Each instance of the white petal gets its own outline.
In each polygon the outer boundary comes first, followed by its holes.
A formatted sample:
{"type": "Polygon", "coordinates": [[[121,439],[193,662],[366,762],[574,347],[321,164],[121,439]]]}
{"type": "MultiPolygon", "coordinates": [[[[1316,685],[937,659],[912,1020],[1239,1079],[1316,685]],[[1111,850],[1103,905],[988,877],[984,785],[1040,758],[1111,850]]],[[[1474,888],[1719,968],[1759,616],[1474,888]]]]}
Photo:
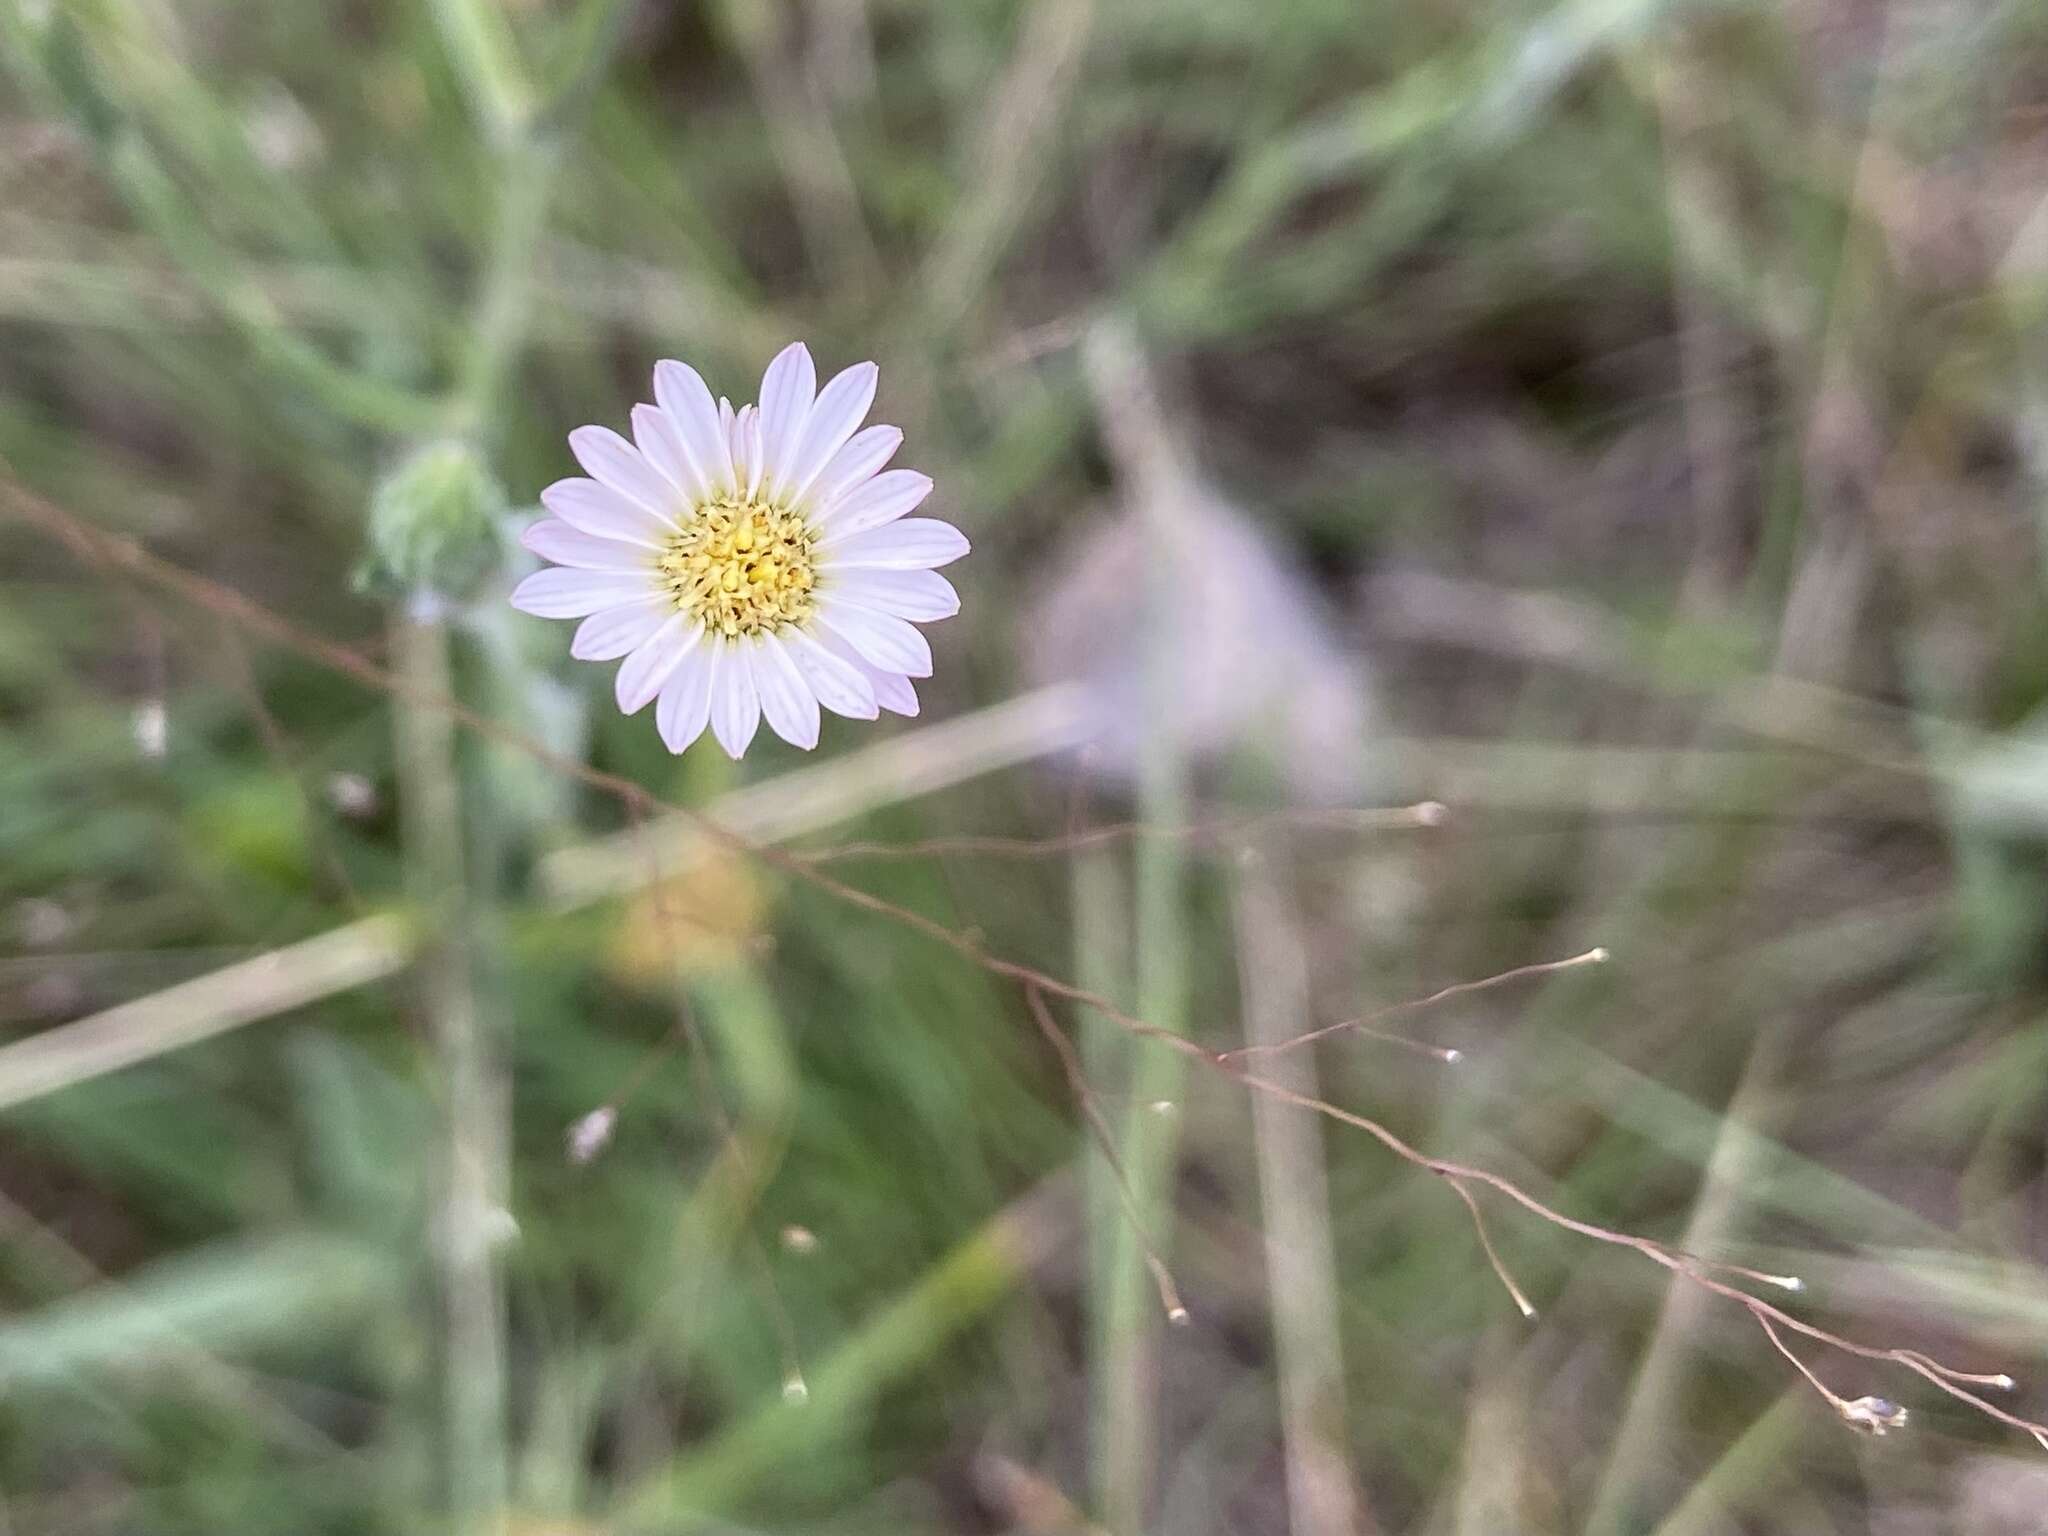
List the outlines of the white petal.
{"type": "Polygon", "coordinates": [[[761,472],[760,439],[757,407],[750,404],[740,408],[729,428],[732,460],[738,489],[745,497],[752,498],[758,486],[761,472]]]}
{"type": "Polygon", "coordinates": [[[815,366],[807,348],[800,342],[785,347],[770,363],[763,376],[759,398],[762,441],[762,484],[768,495],[773,497],[783,488],[816,395],[815,366]]]}
{"type": "Polygon", "coordinates": [[[718,414],[721,431],[726,434],[728,443],[731,443],[731,431],[737,415],[728,398],[721,396],[718,400],[718,414]]]}
{"type": "Polygon", "coordinates": [[[744,657],[732,641],[719,643],[715,656],[711,683],[710,722],[714,736],[730,757],[736,760],[742,756],[754,736],[759,720],[759,701],[751,674],[744,657]]]}
{"type": "Polygon", "coordinates": [[[616,572],[583,571],[564,567],[552,567],[527,576],[512,592],[509,602],[520,611],[543,618],[581,618],[603,610],[644,600],[650,595],[647,576],[616,572]]]}
{"type": "Polygon", "coordinates": [[[870,675],[879,706],[906,717],[916,717],[920,712],[920,704],[913,685],[907,677],[893,673],[874,671],[870,675]]]}
{"type": "Polygon", "coordinates": [[[931,570],[855,569],[834,576],[830,590],[837,601],[850,603],[914,622],[932,622],[951,617],[960,610],[959,596],[948,580],[931,570]]]}
{"type": "Polygon", "coordinates": [[[657,362],[653,380],[657,403],[670,420],[702,481],[716,490],[730,489],[735,482],[726,435],[720,428],[720,414],[701,375],[687,365],[673,360],[657,362]]]}
{"type": "Polygon", "coordinates": [[[662,519],[672,522],[680,509],[681,493],[624,438],[606,427],[583,426],[569,434],[569,444],[578,461],[592,477],[635,502],[662,519]]]}
{"type": "Polygon", "coordinates": [[[628,571],[651,571],[654,555],[647,547],[585,533],[557,518],[545,518],[531,525],[522,533],[520,541],[525,548],[555,564],[590,570],[628,571]]]}
{"type": "Polygon", "coordinates": [[[919,713],[919,701],[910,683],[903,674],[873,667],[843,638],[820,627],[812,631],[818,651],[842,661],[858,673],[872,692],[878,706],[912,718],[919,713]]]}
{"type": "Polygon", "coordinates": [[[821,704],[844,717],[873,720],[878,712],[874,689],[857,660],[843,658],[800,629],[792,628],[781,637],[794,663],[821,704]]]}
{"type": "Polygon", "coordinates": [[[649,638],[675,610],[666,595],[641,602],[600,611],[583,620],[572,640],[570,652],[573,657],[584,660],[612,660],[625,656],[649,638]]]}
{"type": "Polygon", "coordinates": [[[819,702],[788,652],[772,634],[763,632],[744,648],[764,716],[775,733],[790,744],[808,751],[816,747],[820,733],[819,702]]]}
{"type": "Polygon", "coordinates": [[[899,570],[926,569],[950,563],[969,553],[970,545],[958,529],[943,521],[927,518],[905,518],[855,535],[832,534],[822,542],[831,567],[868,567],[899,570]]]}
{"type": "Polygon", "coordinates": [[[708,645],[699,645],[687,655],[663,687],[656,708],[657,727],[664,743],[672,753],[681,754],[702,734],[708,722],[715,651],[708,645]]]}
{"type": "Polygon", "coordinates": [[[861,430],[831,458],[812,485],[806,499],[809,505],[822,511],[829,511],[837,499],[877,474],[899,448],[903,439],[900,429],[885,424],[861,430]]]}
{"type": "Polygon", "coordinates": [[[651,548],[664,547],[675,526],[648,509],[593,480],[578,477],[559,481],[540,492],[540,502],[550,513],[575,528],[595,536],[623,540],[651,548]]]}
{"type": "Polygon", "coordinates": [[[671,417],[657,406],[636,403],[631,413],[634,442],[642,455],[677,491],[685,501],[694,505],[709,499],[711,490],[709,482],[690,457],[676,424],[671,417]]]}
{"type": "Polygon", "coordinates": [[[799,499],[858,428],[872,406],[879,373],[874,362],[862,362],[839,373],[819,392],[801,437],[790,459],[785,487],[789,500],[799,499]]]}
{"type": "Polygon", "coordinates": [[[624,659],[615,680],[615,693],[619,707],[627,716],[636,713],[654,699],[679,664],[703,638],[704,630],[701,622],[685,613],[674,614],[648,639],[624,659]]]}
{"type": "Polygon", "coordinates": [[[757,407],[749,406],[742,412],[738,429],[745,441],[745,450],[751,471],[746,483],[749,497],[759,495],[766,475],[765,448],[761,415],[757,407]]]}
{"type": "Polygon", "coordinates": [[[822,511],[817,518],[818,525],[828,538],[847,536],[868,530],[902,517],[922,503],[931,492],[934,482],[920,471],[892,470],[874,476],[822,511]]]}
{"type": "Polygon", "coordinates": [[[878,669],[918,677],[929,677],[932,671],[932,658],[928,643],[916,628],[899,619],[854,605],[820,601],[815,621],[843,638],[859,656],[878,669]]]}

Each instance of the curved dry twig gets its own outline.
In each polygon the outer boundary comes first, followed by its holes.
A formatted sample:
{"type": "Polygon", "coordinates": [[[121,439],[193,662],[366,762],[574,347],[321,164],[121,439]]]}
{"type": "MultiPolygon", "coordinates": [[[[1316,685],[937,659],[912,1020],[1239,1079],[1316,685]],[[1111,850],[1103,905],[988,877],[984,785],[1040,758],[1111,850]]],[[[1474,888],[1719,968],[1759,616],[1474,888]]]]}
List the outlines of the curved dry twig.
{"type": "MultiPolygon", "coordinates": [[[[1916,1350],[1864,1344],[1813,1325],[1766,1301],[1706,1273],[1709,1264],[1666,1244],[1568,1216],[1495,1172],[1423,1153],[1376,1120],[1241,1072],[1231,1073],[1249,1088],[1277,1097],[1368,1133],[1397,1156],[1444,1179],[1464,1194],[1466,1180],[1493,1188],[1544,1221],[1594,1241],[1631,1249],[1702,1289],[1740,1304],[1769,1332],[1774,1324],[1849,1355],[1905,1367],[1995,1420],[2027,1433],[2048,1451],[2048,1425],[2008,1412],[1967,1389],[1965,1384],[2012,1388],[2011,1376],[1970,1372],[1942,1364],[1916,1350]]],[[[1758,1276],[1781,1286],[1795,1277],[1758,1276]]]]}
{"type": "Polygon", "coordinates": [[[1038,1028],[1054,1049],[1070,1087],[1111,1172],[1127,1219],[1139,1244],[1168,1322],[1185,1324],[1190,1318],[1169,1270],[1145,1226],[1134,1190],[1115,1147],[1114,1137],[1097,1105],[1095,1092],[1088,1083],[1071,1040],[1052,1017],[1038,986],[1028,983],[1023,988],[1026,1004],[1038,1028]]]}

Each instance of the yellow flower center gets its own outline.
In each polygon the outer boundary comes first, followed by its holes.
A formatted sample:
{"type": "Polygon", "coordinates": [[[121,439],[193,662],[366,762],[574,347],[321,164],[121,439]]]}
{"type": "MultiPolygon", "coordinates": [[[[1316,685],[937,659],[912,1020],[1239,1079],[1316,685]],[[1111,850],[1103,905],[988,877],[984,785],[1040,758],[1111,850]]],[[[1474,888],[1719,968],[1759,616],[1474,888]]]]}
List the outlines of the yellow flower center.
{"type": "Polygon", "coordinates": [[[699,505],[657,559],[657,571],[678,609],[700,619],[709,629],[734,638],[802,623],[812,614],[815,577],[812,550],[815,534],[801,513],[752,502],[727,499],[699,505]]]}

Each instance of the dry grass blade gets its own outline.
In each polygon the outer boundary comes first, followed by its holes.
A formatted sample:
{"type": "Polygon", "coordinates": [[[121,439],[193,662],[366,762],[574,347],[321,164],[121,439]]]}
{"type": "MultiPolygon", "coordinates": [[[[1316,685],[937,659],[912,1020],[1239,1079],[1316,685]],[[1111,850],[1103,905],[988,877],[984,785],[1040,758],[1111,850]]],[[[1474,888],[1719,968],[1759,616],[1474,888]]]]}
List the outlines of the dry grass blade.
{"type": "Polygon", "coordinates": [[[308,940],[267,953],[0,1048],[0,1110],[213,1037],[236,1028],[393,975],[404,968],[417,952],[418,936],[412,923],[388,913],[368,917],[308,940]]]}

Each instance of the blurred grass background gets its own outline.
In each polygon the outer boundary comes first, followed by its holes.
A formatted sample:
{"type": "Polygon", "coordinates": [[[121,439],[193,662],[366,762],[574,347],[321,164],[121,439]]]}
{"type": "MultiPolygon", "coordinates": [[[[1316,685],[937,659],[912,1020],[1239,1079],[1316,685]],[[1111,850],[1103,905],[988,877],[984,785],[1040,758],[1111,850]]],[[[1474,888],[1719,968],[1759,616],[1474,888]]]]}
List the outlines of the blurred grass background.
{"type": "MultiPolygon", "coordinates": [[[[835,865],[835,873],[1225,1048],[1602,943],[1615,962],[1456,1001],[1401,1027],[1466,1055],[1458,1067],[1354,1037],[1290,1059],[1293,1081],[1590,1218],[1807,1279],[1803,1312],[1856,1336],[2019,1376],[2016,1412],[2048,1410],[2043,955],[2048,817],[2048,606],[2043,605],[2048,9],[2032,0],[1455,0],[1376,7],[1335,0],[430,0],[4,0],[0,13],[0,444],[8,486],[242,592],[523,734],[775,841],[1055,835],[1134,814],[1170,826],[1307,799],[1448,805],[1444,826],[1107,845],[1026,861],[959,852],[835,865]],[[919,723],[828,727],[819,765],[766,743],[738,770],[704,747],[674,763],[551,627],[505,609],[512,557],[465,606],[388,606],[352,587],[375,489],[419,443],[475,444],[522,520],[583,421],[621,422],[657,356],[685,356],[736,397],[792,336],[830,367],[877,358],[881,405],[976,546],[919,723]]],[[[1904,1435],[1853,1436],[1736,1310],[1672,1291],[1661,1270],[1489,1207],[1489,1229],[1540,1315],[1515,1315],[1449,1191],[1373,1147],[1069,1018],[1193,1322],[1167,1331],[1054,1056],[1015,991],[901,927],[687,838],[650,842],[614,799],[6,519],[0,557],[0,1532],[822,1531],[2029,1532],[2044,1528],[2048,1459],[1907,1377],[1807,1350],[1834,1389],[1908,1403],[1904,1435]],[[564,1132],[627,1085],[610,1147],[578,1164],[564,1132]],[[18,1043],[91,1018],[57,1059],[18,1043]]]]}

